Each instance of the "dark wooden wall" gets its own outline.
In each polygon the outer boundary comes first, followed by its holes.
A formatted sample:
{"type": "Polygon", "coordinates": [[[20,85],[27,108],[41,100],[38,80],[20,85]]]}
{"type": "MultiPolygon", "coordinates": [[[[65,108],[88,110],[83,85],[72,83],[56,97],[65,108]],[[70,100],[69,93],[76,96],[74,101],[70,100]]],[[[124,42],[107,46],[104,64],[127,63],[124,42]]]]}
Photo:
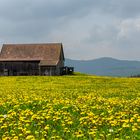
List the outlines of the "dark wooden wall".
{"type": "Polygon", "coordinates": [[[50,76],[57,75],[61,75],[61,70],[64,65],[64,63],[60,61],[57,66],[41,66],[39,65],[40,61],[10,61],[6,62],[0,62],[0,75],[3,76],[11,76],[28,75],[46,75],[50,76]]]}
{"type": "Polygon", "coordinates": [[[55,66],[41,66],[40,69],[40,75],[45,75],[49,76],[58,75],[57,72],[57,70],[55,66]]]}
{"type": "Polygon", "coordinates": [[[18,75],[39,75],[39,70],[38,63],[40,62],[34,61],[36,62],[32,61],[34,62],[26,61],[25,62],[23,61],[21,62],[0,62],[0,75],[12,75],[10,76],[15,75],[15,76],[18,75]]]}

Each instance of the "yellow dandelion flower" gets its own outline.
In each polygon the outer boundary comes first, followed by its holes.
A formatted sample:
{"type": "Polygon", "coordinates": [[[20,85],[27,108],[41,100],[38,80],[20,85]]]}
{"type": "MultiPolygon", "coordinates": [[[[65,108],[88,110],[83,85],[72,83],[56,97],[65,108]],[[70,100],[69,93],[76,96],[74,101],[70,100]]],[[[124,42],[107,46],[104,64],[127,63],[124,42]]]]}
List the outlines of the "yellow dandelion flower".
{"type": "Polygon", "coordinates": [[[34,136],[32,135],[28,135],[26,138],[26,140],[35,140],[34,136]]]}
{"type": "Polygon", "coordinates": [[[49,128],[49,125],[46,125],[44,129],[47,130],[49,130],[50,126],[49,128]]]}

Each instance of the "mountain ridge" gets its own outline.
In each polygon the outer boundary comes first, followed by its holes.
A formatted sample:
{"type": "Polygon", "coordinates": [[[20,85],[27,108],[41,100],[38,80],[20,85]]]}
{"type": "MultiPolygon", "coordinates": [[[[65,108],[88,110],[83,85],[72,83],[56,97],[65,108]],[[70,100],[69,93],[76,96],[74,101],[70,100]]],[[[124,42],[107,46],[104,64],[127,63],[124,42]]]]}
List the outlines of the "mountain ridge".
{"type": "Polygon", "coordinates": [[[83,73],[99,75],[106,76],[129,76],[136,75],[140,74],[140,61],[130,60],[121,60],[110,57],[101,57],[103,58],[99,58],[91,60],[74,60],[66,58],[65,63],[65,64],[69,66],[73,66],[75,69],[75,71],[81,72],[83,73]]]}

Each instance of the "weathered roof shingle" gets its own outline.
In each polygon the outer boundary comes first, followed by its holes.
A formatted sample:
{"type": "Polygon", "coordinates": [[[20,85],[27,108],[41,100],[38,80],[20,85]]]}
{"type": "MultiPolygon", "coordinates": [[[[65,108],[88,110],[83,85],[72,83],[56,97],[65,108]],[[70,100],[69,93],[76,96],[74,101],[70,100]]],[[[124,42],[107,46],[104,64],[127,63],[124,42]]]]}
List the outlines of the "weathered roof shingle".
{"type": "Polygon", "coordinates": [[[57,62],[58,62],[60,58],[61,52],[62,50],[63,60],[64,60],[63,48],[61,43],[50,43],[48,44],[4,44],[1,51],[0,56],[0,61],[38,61],[42,62],[40,64],[44,65],[48,63],[48,64],[53,65],[57,62]]]}

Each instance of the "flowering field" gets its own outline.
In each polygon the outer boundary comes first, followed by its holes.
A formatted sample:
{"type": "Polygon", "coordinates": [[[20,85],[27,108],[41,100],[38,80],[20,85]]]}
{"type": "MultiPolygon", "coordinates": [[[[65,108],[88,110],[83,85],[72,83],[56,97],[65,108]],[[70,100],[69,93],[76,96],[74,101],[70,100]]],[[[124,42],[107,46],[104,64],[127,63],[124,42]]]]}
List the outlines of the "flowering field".
{"type": "Polygon", "coordinates": [[[78,140],[88,139],[90,140],[94,139],[109,140],[129,139],[131,140],[140,139],[140,79],[128,78],[112,78],[106,77],[86,76],[82,76],[75,76],[51,77],[0,77],[0,139],[5,140],[21,139],[34,140],[32,139],[43,140],[49,139],[78,140]]]}

